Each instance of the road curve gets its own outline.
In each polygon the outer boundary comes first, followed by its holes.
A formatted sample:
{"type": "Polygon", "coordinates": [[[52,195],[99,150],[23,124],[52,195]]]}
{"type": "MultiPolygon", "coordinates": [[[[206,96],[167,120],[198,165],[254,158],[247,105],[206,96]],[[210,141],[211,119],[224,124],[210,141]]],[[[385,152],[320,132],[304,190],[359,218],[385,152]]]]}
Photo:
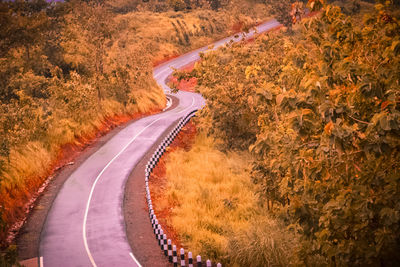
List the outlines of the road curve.
{"type": "MultiPolygon", "coordinates": [[[[132,123],[118,133],[76,169],[64,184],[53,203],[41,232],[39,252],[41,266],[140,266],[133,254],[127,240],[122,208],[124,188],[127,178],[134,167],[169,126],[177,120],[193,110],[200,109],[205,103],[204,99],[198,94],[181,91],[174,95],[179,99],[179,103],[176,107],[161,113],[143,118],[132,123]]],[[[170,93],[170,89],[165,83],[166,78],[173,72],[172,68],[179,68],[199,59],[199,52],[206,51],[207,46],[184,55],[154,68],[154,77],[167,94],[170,93]]],[[[257,27],[257,32],[263,32],[279,26],[278,21],[272,20],[257,27]]],[[[242,37],[235,38],[231,37],[219,41],[214,44],[214,49],[232,40],[237,41],[242,37]]],[[[255,32],[250,32],[246,37],[251,37],[255,32]]]]}

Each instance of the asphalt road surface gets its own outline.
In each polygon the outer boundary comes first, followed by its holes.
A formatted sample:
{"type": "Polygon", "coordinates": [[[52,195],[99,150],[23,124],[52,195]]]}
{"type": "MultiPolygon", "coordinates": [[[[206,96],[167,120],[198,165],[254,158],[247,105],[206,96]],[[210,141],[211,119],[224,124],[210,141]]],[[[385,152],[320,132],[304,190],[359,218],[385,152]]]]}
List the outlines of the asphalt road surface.
{"type": "MultiPolygon", "coordinates": [[[[199,94],[181,91],[174,95],[180,100],[178,105],[159,114],[146,117],[134,122],[122,130],[111,139],[77,168],[64,184],[57,196],[50,210],[41,234],[39,254],[40,253],[40,266],[111,266],[115,267],[124,266],[141,266],[132,253],[126,237],[125,224],[122,211],[124,186],[129,175],[134,167],[169,126],[177,120],[192,111],[201,108],[205,103],[204,99],[199,94]]],[[[172,68],[179,68],[199,59],[199,52],[206,51],[207,46],[184,55],[154,68],[154,77],[168,95],[171,89],[165,84],[166,78],[173,72],[172,68]]],[[[263,32],[280,25],[274,20],[258,26],[258,32],[263,32]]],[[[239,41],[242,37],[222,39],[214,44],[214,49],[232,40],[239,41]]],[[[250,38],[255,32],[251,32],[246,36],[250,38]]]]}

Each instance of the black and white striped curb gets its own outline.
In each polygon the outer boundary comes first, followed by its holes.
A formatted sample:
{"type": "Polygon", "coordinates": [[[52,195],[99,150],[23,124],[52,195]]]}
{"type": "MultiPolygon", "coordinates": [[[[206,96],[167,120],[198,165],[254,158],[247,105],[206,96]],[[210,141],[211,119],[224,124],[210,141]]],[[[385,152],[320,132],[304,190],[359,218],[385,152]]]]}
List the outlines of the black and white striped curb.
{"type": "MultiPolygon", "coordinates": [[[[182,247],[179,252],[180,253],[179,262],[178,257],[176,245],[173,245],[171,241],[163,231],[162,227],[158,221],[155,213],[153,208],[149,186],[149,178],[151,173],[159,161],[161,157],[165,152],[167,147],[171,144],[181,130],[189,121],[193,116],[194,118],[196,110],[194,110],[179,120],[178,124],[174,128],[164,139],[153,154],[150,159],[145,168],[145,181],[146,197],[148,205],[150,221],[152,225],[155,236],[161,249],[166,257],[168,257],[169,262],[173,263],[174,267],[179,265],[182,267],[194,267],[192,253],[188,251],[188,265],[186,265],[185,254],[184,250],[182,247]]],[[[196,267],[203,267],[201,257],[199,254],[196,258],[196,267]]],[[[207,267],[211,267],[212,265],[211,261],[207,260],[205,263],[207,267]]],[[[216,267],[223,267],[219,262],[216,267]]]]}

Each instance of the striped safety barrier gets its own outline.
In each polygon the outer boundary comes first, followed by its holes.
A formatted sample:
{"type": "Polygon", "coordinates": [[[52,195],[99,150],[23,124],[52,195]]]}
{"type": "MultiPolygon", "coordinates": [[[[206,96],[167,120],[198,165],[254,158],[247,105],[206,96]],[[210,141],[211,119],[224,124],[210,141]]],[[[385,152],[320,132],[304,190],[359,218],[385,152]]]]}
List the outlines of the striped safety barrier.
{"type": "MultiPolygon", "coordinates": [[[[145,168],[145,181],[146,199],[148,204],[149,214],[149,218],[152,225],[153,231],[160,247],[164,254],[164,255],[168,257],[169,262],[173,263],[174,266],[178,266],[178,258],[176,245],[173,245],[171,239],[168,239],[161,226],[154,211],[152,204],[150,191],[148,182],[150,177],[150,175],[162,156],[165,152],[167,147],[171,144],[176,137],[180,131],[189,121],[193,116],[194,118],[196,110],[194,110],[181,119],[180,119],[178,123],[173,129],[163,140],[151,157],[147,164],[145,168]]],[[[181,267],[186,267],[185,254],[184,250],[182,247],[180,250],[180,263],[179,261],[181,267]]],[[[191,252],[188,252],[188,266],[193,267],[193,257],[191,252]]],[[[196,258],[197,267],[202,267],[203,265],[200,254],[196,258]]],[[[211,260],[207,260],[205,263],[207,267],[212,266],[211,260]]],[[[216,267],[223,267],[219,262],[216,267]]]]}

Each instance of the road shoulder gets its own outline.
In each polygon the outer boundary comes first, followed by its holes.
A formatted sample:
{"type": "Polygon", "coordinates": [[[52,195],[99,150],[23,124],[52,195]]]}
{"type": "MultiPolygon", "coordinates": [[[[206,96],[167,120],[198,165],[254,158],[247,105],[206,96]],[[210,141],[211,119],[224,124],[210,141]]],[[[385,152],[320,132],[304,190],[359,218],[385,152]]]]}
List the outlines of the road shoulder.
{"type": "MultiPolygon", "coordinates": [[[[145,189],[145,168],[147,163],[158,146],[169,132],[173,129],[178,121],[178,119],[163,133],[161,137],[157,139],[151,148],[134,168],[126,182],[125,189],[123,209],[126,227],[126,230],[128,241],[136,258],[142,266],[160,267],[171,266],[167,259],[162,252],[155,238],[149,219],[145,189]]],[[[176,108],[178,99],[172,96],[173,100],[173,103],[170,109],[176,108]]]]}

